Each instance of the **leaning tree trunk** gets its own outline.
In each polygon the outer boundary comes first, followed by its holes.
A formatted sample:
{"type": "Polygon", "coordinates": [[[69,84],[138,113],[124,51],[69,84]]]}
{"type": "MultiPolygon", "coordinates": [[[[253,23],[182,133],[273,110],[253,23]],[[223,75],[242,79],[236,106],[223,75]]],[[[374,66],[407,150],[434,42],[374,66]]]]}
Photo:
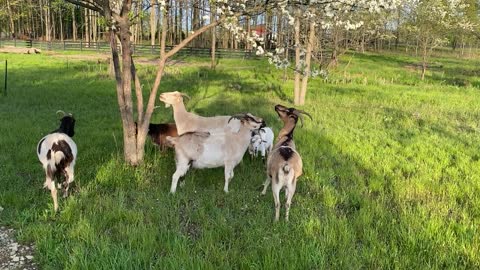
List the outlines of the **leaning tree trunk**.
{"type": "Polygon", "coordinates": [[[311,58],[313,47],[313,45],[315,41],[315,24],[314,20],[311,20],[309,24],[309,36],[307,45],[306,49],[305,64],[306,64],[304,73],[303,74],[299,100],[299,105],[304,105],[305,103],[305,98],[307,90],[308,80],[308,79],[310,75],[311,58]]]}
{"type": "Polygon", "coordinates": [[[294,30],[295,40],[295,68],[294,73],[295,71],[294,88],[294,104],[299,104],[300,100],[300,78],[301,80],[300,73],[302,69],[300,65],[300,17],[298,9],[295,16],[294,30]]]}

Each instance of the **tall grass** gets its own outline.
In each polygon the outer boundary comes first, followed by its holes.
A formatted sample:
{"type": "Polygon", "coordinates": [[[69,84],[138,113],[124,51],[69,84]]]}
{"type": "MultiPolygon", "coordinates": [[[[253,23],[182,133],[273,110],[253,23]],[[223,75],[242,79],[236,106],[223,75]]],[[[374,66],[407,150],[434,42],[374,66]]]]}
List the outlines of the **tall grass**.
{"type": "MultiPolygon", "coordinates": [[[[0,98],[0,203],[5,209],[0,215],[0,224],[15,227],[21,240],[35,242],[38,263],[45,269],[215,269],[222,268],[254,269],[463,268],[480,268],[479,244],[480,198],[479,124],[480,109],[478,61],[438,57],[425,82],[420,82],[415,58],[398,55],[357,54],[345,56],[339,67],[331,72],[327,80],[316,78],[311,81],[305,109],[315,118],[294,132],[298,150],[303,156],[305,171],[297,187],[289,222],[273,223],[273,199],[270,193],[262,197],[260,191],[265,175],[263,161],[247,158],[236,168],[229,195],[223,192],[223,169],[190,170],[185,178],[186,183],[173,197],[168,192],[175,165],[172,151],[161,153],[148,142],[144,164],[134,169],[122,163],[122,134],[113,81],[108,78],[105,65],[93,62],[73,61],[41,55],[21,55],[1,54],[0,59],[9,59],[9,94],[0,98]],[[36,142],[58,125],[54,112],[59,109],[73,112],[77,120],[75,140],[79,149],[74,194],[67,199],[60,200],[60,214],[53,215],[50,195],[42,189],[44,174],[35,154],[36,142]]],[[[160,92],[177,90],[187,92],[193,99],[187,103],[188,110],[204,115],[229,114],[248,111],[263,118],[277,133],[281,124],[272,107],[278,103],[292,105],[292,81],[282,82],[282,73],[260,60],[221,60],[217,71],[209,71],[208,60],[194,59],[186,65],[168,68],[160,92]]],[[[153,67],[140,66],[146,96],[153,79],[153,67]]],[[[173,121],[171,109],[161,108],[155,111],[152,122],[173,121]]]]}

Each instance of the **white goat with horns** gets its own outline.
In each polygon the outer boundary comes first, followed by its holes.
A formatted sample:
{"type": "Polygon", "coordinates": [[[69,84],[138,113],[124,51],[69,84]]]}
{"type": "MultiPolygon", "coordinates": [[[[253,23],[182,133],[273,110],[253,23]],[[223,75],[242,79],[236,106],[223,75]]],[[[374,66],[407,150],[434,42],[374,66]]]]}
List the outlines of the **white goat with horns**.
{"type": "Polygon", "coordinates": [[[203,117],[193,113],[187,112],[185,106],[183,102],[183,97],[189,98],[189,96],[185,94],[176,91],[174,92],[166,92],[161,94],[159,98],[161,101],[165,103],[165,107],[173,106],[173,114],[178,134],[180,135],[189,132],[207,132],[214,133],[218,131],[222,132],[227,125],[229,120],[232,116],[225,116],[203,117]]]}
{"type": "Polygon", "coordinates": [[[188,132],[183,134],[178,137],[166,137],[167,141],[175,146],[176,160],[176,170],[172,177],[171,193],[175,193],[179,178],[186,174],[190,167],[197,168],[207,168],[224,167],[225,179],[224,191],[228,192],[229,183],[234,175],[234,169],[241,161],[248,147],[252,130],[258,129],[266,125],[262,118],[256,117],[248,113],[244,114],[234,115],[227,121],[228,125],[224,128],[224,132],[212,134],[207,132],[188,132]]]}

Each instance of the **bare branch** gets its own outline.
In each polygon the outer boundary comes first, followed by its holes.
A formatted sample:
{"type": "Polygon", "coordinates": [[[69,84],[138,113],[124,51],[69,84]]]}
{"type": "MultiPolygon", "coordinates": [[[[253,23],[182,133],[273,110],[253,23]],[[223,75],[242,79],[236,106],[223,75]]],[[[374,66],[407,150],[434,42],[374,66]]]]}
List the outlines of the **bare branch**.
{"type": "Polygon", "coordinates": [[[103,15],[104,15],[104,11],[102,7],[100,6],[95,2],[93,2],[93,3],[80,0],[63,0],[70,3],[76,5],[92,10],[98,12],[103,15]]]}
{"type": "Polygon", "coordinates": [[[165,55],[165,59],[167,59],[172,56],[188,44],[188,43],[201,34],[212,28],[216,26],[225,20],[225,18],[222,18],[208,25],[206,25],[194,31],[194,33],[186,38],[180,43],[178,44],[174,47],[166,54],[165,55]]]}

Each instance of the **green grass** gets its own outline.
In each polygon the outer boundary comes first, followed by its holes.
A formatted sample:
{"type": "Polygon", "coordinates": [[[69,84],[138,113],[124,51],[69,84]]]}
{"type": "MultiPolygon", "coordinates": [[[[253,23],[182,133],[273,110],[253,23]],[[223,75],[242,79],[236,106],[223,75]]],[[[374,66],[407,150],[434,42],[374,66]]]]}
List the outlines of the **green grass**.
{"type": "MultiPolygon", "coordinates": [[[[420,269],[431,268],[472,269],[480,267],[480,153],[480,130],[479,61],[450,58],[435,58],[437,67],[427,74],[426,82],[419,81],[419,71],[408,67],[419,63],[417,59],[395,54],[357,54],[345,56],[337,69],[331,71],[326,81],[318,78],[311,80],[305,108],[315,119],[295,131],[296,145],[304,160],[304,173],[299,182],[288,222],[273,223],[273,199],[270,192],[266,197],[259,196],[264,177],[264,163],[246,157],[236,169],[228,195],[223,192],[223,169],[192,170],[187,173],[185,186],[173,196],[168,193],[174,166],[173,152],[160,153],[148,142],[145,163],[136,169],[123,165],[121,126],[113,82],[106,75],[106,65],[94,62],[70,61],[42,55],[22,55],[0,54],[0,60],[9,59],[9,91],[7,97],[0,97],[0,204],[5,209],[0,215],[0,224],[16,228],[21,241],[36,243],[36,261],[45,269],[330,269],[389,268],[420,269]],[[35,153],[38,139],[58,126],[54,111],[59,109],[73,112],[77,120],[75,140],[79,149],[76,171],[76,190],[70,198],[60,200],[60,214],[53,215],[50,195],[41,189],[45,175],[35,153]]],[[[208,59],[194,59],[186,65],[169,69],[159,92],[181,90],[193,97],[186,108],[203,115],[228,114],[247,111],[263,117],[276,133],[282,125],[272,108],[277,103],[291,105],[293,81],[281,82],[282,74],[260,60],[221,59],[216,73],[194,63],[208,65],[208,59]]],[[[142,66],[140,70],[146,94],[153,81],[154,67],[142,66]]],[[[153,122],[172,121],[172,111],[162,107],[154,112],[153,122]]]]}

